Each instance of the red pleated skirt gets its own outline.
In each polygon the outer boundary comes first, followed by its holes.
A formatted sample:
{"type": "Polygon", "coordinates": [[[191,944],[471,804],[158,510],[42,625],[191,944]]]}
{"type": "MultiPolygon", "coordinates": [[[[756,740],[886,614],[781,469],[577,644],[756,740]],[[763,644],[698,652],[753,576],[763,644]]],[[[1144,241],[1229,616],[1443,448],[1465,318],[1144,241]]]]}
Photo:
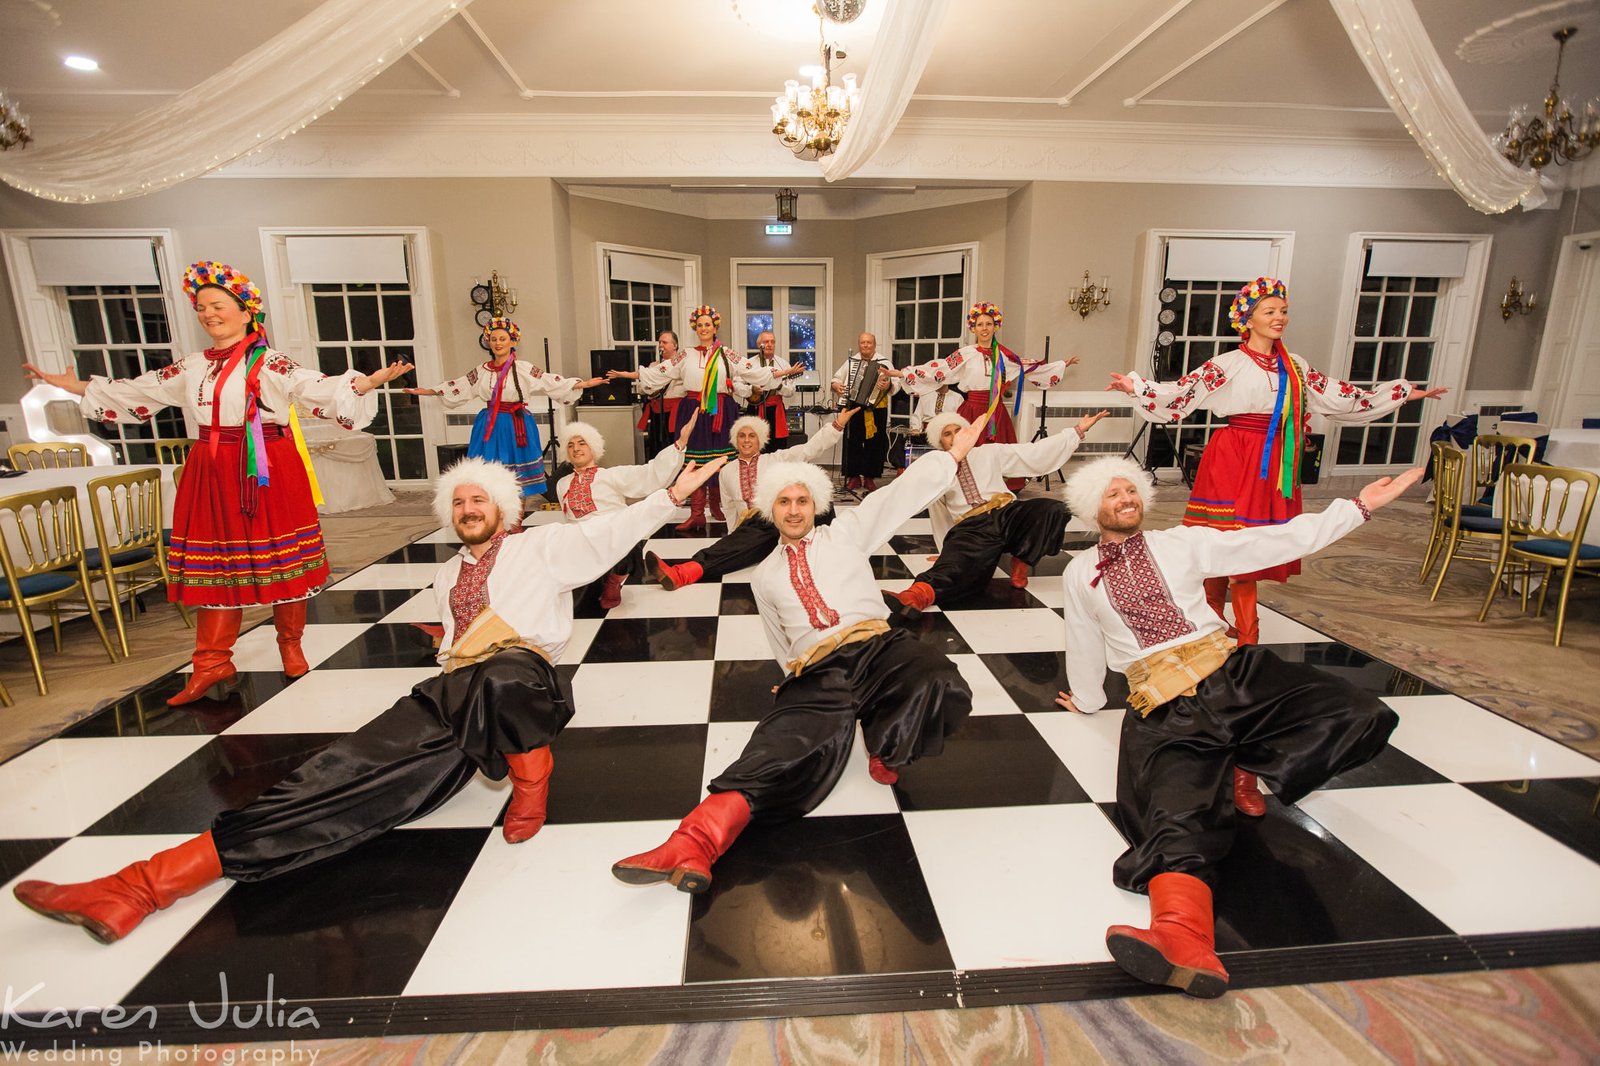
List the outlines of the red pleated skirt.
{"type": "Polygon", "coordinates": [[[240,427],[223,428],[213,449],[210,427],[202,429],[202,439],[189,453],[176,497],[171,543],[167,553],[171,575],[168,598],[191,606],[236,607],[300,600],[315,594],[329,581],[329,570],[323,538],[306,471],[292,439],[273,424],[266,427],[270,484],[255,488],[253,514],[245,514],[242,505],[245,495],[241,473],[245,457],[240,427]]]}
{"type": "MultiPolygon", "coordinates": [[[[1291,497],[1286,498],[1259,475],[1261,459],[1266,442],[1266,418],[1261,415],[1259,429],[1254,419],[1230,419],[1230,424],[1216,431],[1204,449],[1182,524],[1226,530],[1281,524],[1303,512],[1298,479],[1291,497]]],[[[1302,571],[1299,559],[1282,565],[1233,577],[1237,580],[1252,581],[1266,580],[1283,581],[1302,571]]]]}

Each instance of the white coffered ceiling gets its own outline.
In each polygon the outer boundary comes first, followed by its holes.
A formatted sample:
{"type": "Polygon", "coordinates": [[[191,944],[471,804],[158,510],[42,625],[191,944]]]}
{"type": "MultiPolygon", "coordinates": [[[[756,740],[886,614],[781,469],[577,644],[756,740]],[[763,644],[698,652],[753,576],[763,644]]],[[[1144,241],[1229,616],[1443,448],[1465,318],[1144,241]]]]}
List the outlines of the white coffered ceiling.
{"type": "MultiPolygon", "coordinates": [[[[1431,185],[1437,182],[1375,89],[1326,0],[955,0],[898,136],[856,184],[952,184],[996,188],[1042,175],[1072,180],[1137,180],[1146,162],[1155,180],[1241,180],[1223,161],[1231,155],[1264,167],[1285,151],[1300,154],[1286,181],[1431,185]]],[[[816,27],[803,16],[809,0],[478,0],[303,135],[233,171],[245,173],[543,173],[592,187],[623,184],[712,186],[775,179],[807,184],[816,167],[793,161],[767,133],[769,98],[801,65],[816,61],[816,27]]],[[[0,85],[30,112],[41,144],[104,125],[199,82],[316,6],[318,0],[278,0],[246,7],[202,7],[170,0],[0,0],[0,85]],[[85,75],[60,62],[74,52],[98,58],[102,70],[85,75]]],[[[1498,128],[1511,103],[1535,103],[1546,91],[1554,59],[1551,24],[1579,25],[1566,62],[1566,86],[1577,100],[1600,93],[1600,0],[1415,0],[1423,22],[1467,102],[1488,129],[1498,128]]],[[[868,14],[854,25],[829,27],[828,38],[849,53],[834,69],[868,73],[878,0],[868,0],[868,14]]]]}

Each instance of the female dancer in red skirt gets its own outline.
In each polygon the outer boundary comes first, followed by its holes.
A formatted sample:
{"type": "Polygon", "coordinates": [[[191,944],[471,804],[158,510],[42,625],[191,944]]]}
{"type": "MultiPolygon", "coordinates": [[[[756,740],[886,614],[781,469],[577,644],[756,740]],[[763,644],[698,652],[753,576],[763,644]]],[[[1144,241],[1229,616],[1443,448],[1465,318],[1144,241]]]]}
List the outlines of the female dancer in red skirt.
{"type": "MultiPolygon", "coordinates": [[[[975,341],[946,357],[894,372],[908,392],[918,397],[952,385],[966,394],[956,413],[971,424],[984,420],[993,405],[994,411],[978,443],[1018,443],[1011,407],[1020,414],[1021,380],[1044,391],[1059,385],[1067,369],[1079,361],[1076,357],[1045,362],[1025,360],[996,340],[1004,316],[995,304],[981,301],[970,309],[966,321],[975,341]],[[1011,401],[991,404],[992,390],[998,389],[1003,393],[1012,388],[1011,401]]],[[[1024,479],[1012,478],[1005,482],[1014,491],[1021,487],[1024,479]]]]}
{"type": "Polygon", "coordinates": [[[167,702],[175,706],[223,693],[236,676],[230,651],[238,635],[243,606],[272,604],[284,672],[294,678],[310,670],[299,645],[306,619],[306,600],[328,583],[329,569],[309,478],[306,454],[292,431],[291,408],[356,430],[372,421],[378,404],[372,390],[411,369],[411,363],[397,362],[369,376],[352,371],[329,378],[266,346],[261,293],[248,277],[219,262],[199,262],[187,269],[182,284],[213,347],[128,381],[47,373],[26,364],[30,376],[78,395],[86,418],[114,423],[147,422],[160,408],[181,405],[200,430],[199,442],[190,452],[176,497],[169,560],[168,598],[199,609],[193,672],[185,688],[167,702]]]}
{"type": "MultiPolygon", "coordinates": [[[[1214,433],[1204,449],[1182,524],[1226,530],[1283,523],[1302,512],[1299,477],[1301,453],[1311,414],[1344,424],[1375,421],[1411,400],[1442,396],[1445,388],[1429,389],[1398,379],[1362,389],[1312,369],[1301,357],[1287,352],[1281,339],[1288,321],[1287,288],[1281,280],[1263,277],[1240,289],[1229,310],[1231,324],[1241,335],[1240,348],[1219,355],[1172,383],[1152,382],[1135,373],[1113,374],[1110,389],[1133,395],[1135,411],[1149,422],[1172,423],[1201,408],[1227,418],[1228,424],[1214,433]]],[[[1257,580],[1284,581],[1301,570],[1298,560],[1263,570],[1204,581],[1209,605],[1221,617],[1230,589],[1238,644],[1258,643],[1257,580]]],[[[1239,813],[1258,817],[1266,811],[1253,774],[1235,769],[1235,799],[1239,813]]]]}

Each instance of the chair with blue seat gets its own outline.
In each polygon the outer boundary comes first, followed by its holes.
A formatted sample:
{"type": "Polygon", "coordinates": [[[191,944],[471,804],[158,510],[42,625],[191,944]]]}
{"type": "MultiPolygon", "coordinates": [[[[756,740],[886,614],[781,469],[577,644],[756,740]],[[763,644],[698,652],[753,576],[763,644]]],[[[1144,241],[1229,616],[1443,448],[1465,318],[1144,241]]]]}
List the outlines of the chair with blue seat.
{"type": "MultiPolygon", "coordinates": [[[[162,523],[161,471],[149,467],[91,480],[86,484],[97,547],[85,549],[85,563],[91,578],[102,578],[109,593],[114,621],[123,655],[130,655],[120,604],[121,596],[127,595],[131,614],[136,608],[136,594],[143,589],[165,585],[170,581],[162,523]],[[119,586],[119,577],[131,579],[141,571],[154,571],[119,586]]],[[[177,606],[187,626],[194,625],[187,610],[181,602],[177,606]]]]}
{"type": "Polygon", "coordinates": [[[0,562],[5,584],[0,590],[0,607],[15,610],[32,663],[40,695],[48,692],[30,613],[32,608],[48,605],[56,651],[62,649],[59,612],[60,600],[80,594],[111,662],[117,662],[116,653],[96,609],[84,559],[83,539],[76,489],[69,484],[0,497],[0,562]]]}
{"type": "Polygon", "coordinates": [[[1435,600],[1453,561],[1457,558],[1468,558],[1492,563],[1499,545],[1503,523],[1492,515],[1470,514],[1463,500],[1463,493],[1474,488],[1468,470],[1470,458],[1466,453],[1447,445],[1440,445],[1440,459],[1436,474],[1435,498],[1444,530],[1441,544],[1434,550],[1436,554],[1442,549],[1443,562],[1429,598],[1435,600]]]}
{"type": "Polygon", "coordinates": [[[1424,581],[1438,557],[1449,526],[1442,488],[1445,462],[1454,461],[1455,494],[1459,498],[1460,486],[1460,475],[1465,463],[1465,452],[1446,439],[1439,439],[1432,442],[1429,475],[1434,481],[1432,522],[1423,564],[1418,578],[1419,582],[1424,581]]]}
{"type": "Polygon", "coordinates": [[[1537,441],[1530,437],[1495,434],[1482,434],[1475,438],[1471,452],[1471,480],[1467,487],[1470,496],[1463,504],[1464,513],[1470,516],[1486,517],[1493,516],[1492,495],[1499,483],[1501,470],[1509,463],[1534,461],[1537,441]]]}
{"type": "MultiPolygon", "coordinates": [[[[1506,467],[1500,490],[1505,518],[1496,565],[1496,575],[1479,615],[1479,622],[1485,621],[1502,577],[1511,566],[1530,572],[1536,567],[1544,567],[1544,580],[1539,594],[1536,615],[1542,616],[1548,592],[1558,568],[1562,575],[1555,630],[1555,646],[1561,646],[1568,595],[1573,575],[1586,571],[1600,572],[1600,547],[1583,541],[1600,486],[1600,475],[1581,469],[1514,463],[1506,467]]],[[[1522,611],[1527,611],[1528,582],[1522,582],[1522,611]]]]}

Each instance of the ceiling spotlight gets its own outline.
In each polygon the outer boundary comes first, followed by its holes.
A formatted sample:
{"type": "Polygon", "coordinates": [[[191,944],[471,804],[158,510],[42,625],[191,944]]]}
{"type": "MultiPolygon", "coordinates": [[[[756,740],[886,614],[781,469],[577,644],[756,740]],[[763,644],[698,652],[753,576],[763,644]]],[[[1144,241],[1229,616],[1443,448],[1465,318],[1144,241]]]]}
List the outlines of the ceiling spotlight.
{"type": "Polygon", "coordinates": [[[99,65],[97,61],[91,58],[73,55],[64,58],[64,64],[71,69],[82,71],[95,71],[99,69],[99,65]]]}

